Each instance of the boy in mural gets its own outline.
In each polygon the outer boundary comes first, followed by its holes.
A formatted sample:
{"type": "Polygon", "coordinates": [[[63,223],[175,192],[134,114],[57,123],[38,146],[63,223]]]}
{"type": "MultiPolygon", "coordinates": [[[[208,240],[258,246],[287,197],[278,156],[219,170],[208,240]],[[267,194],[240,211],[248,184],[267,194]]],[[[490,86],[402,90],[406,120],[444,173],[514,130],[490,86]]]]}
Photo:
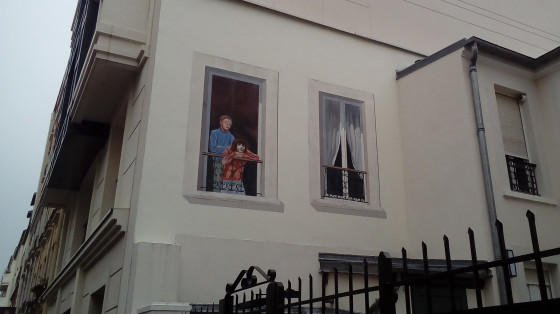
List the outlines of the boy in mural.
{"type": "MultiPolygon", "coordinates": [[[[220,127],[216,129],[211,131],[210,136],[209,151],[213,153],[222,155],[228,147],[232,144],[234,140],[234,136],[229,131],[232,125],[232,118],[228,115],[221,115],[220,118],[220,127]]],[[[222,178],[221,180],[223,170],[222,157],[213,157],[213,179],[213,191],[217,192],[221,192],[222,182],[222,178]]]]}

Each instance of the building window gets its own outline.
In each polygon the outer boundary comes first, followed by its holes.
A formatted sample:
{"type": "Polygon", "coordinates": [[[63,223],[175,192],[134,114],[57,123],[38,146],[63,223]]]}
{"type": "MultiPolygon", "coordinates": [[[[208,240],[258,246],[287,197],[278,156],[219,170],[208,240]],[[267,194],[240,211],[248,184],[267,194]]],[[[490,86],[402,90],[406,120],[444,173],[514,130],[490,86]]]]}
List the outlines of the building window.
{"type": "Polygon", "coordinates": [[[207,66],[205,78],[205,96],[203,108],[203,117],[201,144],[204,148],[201,154],[201,168],[199,183],[199,190],[255,196],[261,195],[260,178],[262,162],[259,155],[261,144],[261,114],[263,79],[214,68],[207,66]]]}
{"type": "Polygon", "coordinates": [[[497,102],[503,141],[510,185],[512,191],[520,192],[535,195],[539,195],[535,173],[536,164],[530,163],[526,142],[524,126],[521,111],[519,99],[502,94],[496,93],[497,102]]]}
{"type": "MultiPolygon", "coordinates": [[[[538,277],[536,269],[529,268],[525,268],[525,273],[527,288],[528,288],[529,298],[530,301],[537,301],[541,300],[540,288],[539,287],[538,277]]],[[[547,292],[547,296],[549,299],[553,298],[550,280],[549,271],[546,269],[544,269],[543,272],[546,290],[547,292]]]]}
{"type": "Polygon", "coordinates": [[[255,66],[217,57],[195,52],[193,58],[187,126],[183,195],[189,202],[209,205],[273,211],[283,211],[283,205],[278,199],[277,170],[277,134],[278,72],[255,66]]]}
{"type": "Polygon", "coordinates": [[[104,313],[103,308],[105,290],[105,286],[104,286],[91,294],[88,314],[100,314],[104,313]]]}
{"type": "Polygon", "coordinates": [[[377,153],[377,145],[375,123],[375,110],[373,94],[315,80],[309,80],[309,120],[308,124],[309,140],[309,164],[311,203],[318,211],[345,214],[386,218],[386,213],[381,207],[379,196],[379,183],[377,153]]]}
{"type": "Polygon", "coordinates": [[[322,196],[326,198],[334,198],[362,202],[366,202],[366,195],[365,191],[367,174],[364,167],[362,121],[362,110],[363,102],[325,93],[320,93],[320,106],[321,150],[322,196]]]}

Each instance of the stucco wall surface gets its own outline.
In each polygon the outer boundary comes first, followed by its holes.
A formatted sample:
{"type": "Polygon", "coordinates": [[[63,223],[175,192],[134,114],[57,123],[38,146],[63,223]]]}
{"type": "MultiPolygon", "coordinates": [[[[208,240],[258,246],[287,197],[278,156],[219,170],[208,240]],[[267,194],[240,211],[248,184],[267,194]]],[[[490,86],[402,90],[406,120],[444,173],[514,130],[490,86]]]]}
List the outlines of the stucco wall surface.
{"type": "Polygon", "coordinates": [[[404,157],[407,207],[407,219],[411,237],[414,241],[412,248],[417,254],[421,254],[420,241],[424,241],[430,250],[432,258],[443,258],[443,233],[450,237],[452,258],[470,259],[469,244],[467,231],[469,227],[473,229],[478,239],[484,239],[478,246],[480,258],[490,258],[491,244],[484,240],[489,239],[489,228],[484,196],[478,144],[476,134],[476,126],[468,70],[468,62],[463,58],[461,49],[398,80],[404,157]]]}
{"type": "Polygon", "coordinates": [[[403,175],[395,77],[395,70],[413,62],[416,56],[310,24],[299,22],[260,8],[226,1],[163,1],[161,8],[151,96],[138,205],[138,214],[135,241],[173,243],[176,234],[183,233],[226,238],[255,239],[278,242],[323,245],[328,247],[371,248],[397,251],[407,241],[404,216],[403,175]],[[188,136],[187,129],[189,106],[189,91],[194,80],[200,82],[203,78],[191,76],[193,53],[198,52],[279,72],[278,101],[278,130],[266,130],[278,133],[278,198],[283,204],[283,212],[275,213],[254,210],[191,204],[182,195],[184,180],[197,180],[181,176],[185,167],[197,167],[199,164],[185,164],[185,143],[188,136]],[[317,212],[310,204],[309,188],[310,180],[308,168],[310,158],[319,158],[308,154],[307,125],[318,121],[308,121],[308,84],[310,78],[373,94],[375,103],[381,207],[388,213],[386,219],[317,212]],[[211,24],[205,16],[215,16],[211,24]]]}

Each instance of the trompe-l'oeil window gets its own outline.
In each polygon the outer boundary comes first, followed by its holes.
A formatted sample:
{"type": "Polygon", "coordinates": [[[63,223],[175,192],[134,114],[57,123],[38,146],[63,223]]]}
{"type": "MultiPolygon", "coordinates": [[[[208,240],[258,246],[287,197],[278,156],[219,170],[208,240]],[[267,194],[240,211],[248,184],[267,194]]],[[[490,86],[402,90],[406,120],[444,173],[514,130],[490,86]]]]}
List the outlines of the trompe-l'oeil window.
{"type": "Polygon", "coordinates": [[[262,194],[260,185],[263,161],[259,153],[263,147],[261,132],[262,124],[261,120],[262,90],[263,79],[209,67],[206,70],[202,128],[201,159],[199,181],[199,189],[204,191],[255,196],[262,194]]]}
{"type": "Polygon", "coordinates": [[[320,103],[321,153],[322,197],[327,198],[334,198],[362,202],[366,202],[366,195],[365,191],[367,176],[364,160],[364,144],[362,114],[363,102],[321,92],[319,99],[320,103]]]}

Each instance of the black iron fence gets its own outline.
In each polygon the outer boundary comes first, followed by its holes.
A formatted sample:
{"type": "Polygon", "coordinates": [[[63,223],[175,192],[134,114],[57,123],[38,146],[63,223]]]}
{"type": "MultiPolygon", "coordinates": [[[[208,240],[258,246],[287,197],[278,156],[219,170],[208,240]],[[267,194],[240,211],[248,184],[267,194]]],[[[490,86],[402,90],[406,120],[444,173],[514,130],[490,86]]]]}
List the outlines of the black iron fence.
{"type": "Polygon", "coordinates": [[[536,165],[531,163],[525,159],[512,156],[506,155],[506,159],[511,190],[514,191],[535,195],[539,195],[535,173],[536,165]]]}
{"type": "Polygon", "coordinates": [[[409,266],[410,260],[404,247],[400,260],[399,271],[395,271],[395,262],[387,253],[381,252],[377,258],[364,259],[359,270],[355,271],[351,262],[344,268],[346,289],[341,288],[339,269],[334,267],[331,277],[335,284],[328,289],[335,291],[327,293],[327,284],[329,280],[329,273],[325,270],[321,275],[321,292],[314,291],[314,278],[309,274],[307,285],[303,285],[301,277],[294,286],[290,280],[285,287],[283,283],[275,281],[277,273],[273,270],[263,271],[258,267],[253,266],[246,270],[241,271],[233,283],[226,286],[226,294],[219,304],[219,314],[256,314],[327,313],[342,314],[346,313],[387,314],[396,314],[397,290],[404,288],[404,304],[401,304],[407,314],[415,313],[560,313],[560,299],[548,299],[542,262],[543,258],[560,255],[560,247],[541,251],[539,245],[533,212],[527,211],[527,216],[533,249],[533,253],[513,257],[507,254],[501,221],[495,221],[500,241],[501,259],[489,262],[478,261],[474,234],[470,227],[468,231],[471,255],[470,265],[454,268],[450,253],[448,237],[443,238],[445,254],[445,271],[435,272],[430,268],[430,261],[426,244],[422,243],[422,274],[413,274],[409,266]],[[512,295],[510,265],[534,260],[538,280],[541,301],[514,303],[512,295]],[[503,273],[505,280],[502,288],[508,298],[505,305],[484,307],[482,296],[485,280],[490,269],[503,273]],[[476,307],[469,309],[460,304],[456,295],[458,281],[466,275],[472,282],[471,288],[475,289],[476,307]],[[423,302],[419,302],[416,295],[416,304],[412,304],[411,288],[422,287],[423,302]],[[442,282],[447,292],[445,298],[434,298],[434,289],[442,287],[442,282]],[[370,285],[370,275],[377,275],[378,285],[370,285]],[[261,276],[261,281],[257,280],[257,275],[261,276]],[[302,298],[302,294],[307,294],[307,298],[302,298]]]}

